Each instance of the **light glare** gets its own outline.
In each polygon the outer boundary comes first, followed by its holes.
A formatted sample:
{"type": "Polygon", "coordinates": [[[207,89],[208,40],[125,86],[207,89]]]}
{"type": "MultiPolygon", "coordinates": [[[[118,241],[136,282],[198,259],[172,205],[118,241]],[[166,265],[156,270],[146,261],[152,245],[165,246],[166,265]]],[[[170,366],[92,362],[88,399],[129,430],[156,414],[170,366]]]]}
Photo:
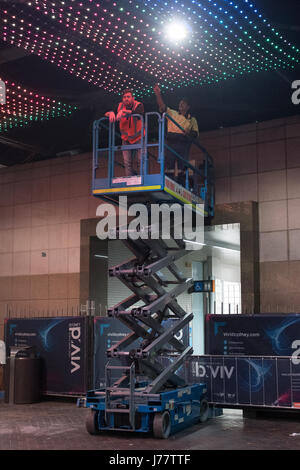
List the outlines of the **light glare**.
{"type": "Polygon", "coordinates": [[[166,28],[166,35],[169,40],[175,42],[182,41],[187,37],[188,33],[188,32],[187,28],[185,24],[178,21],[171,21],[166,28]]]}

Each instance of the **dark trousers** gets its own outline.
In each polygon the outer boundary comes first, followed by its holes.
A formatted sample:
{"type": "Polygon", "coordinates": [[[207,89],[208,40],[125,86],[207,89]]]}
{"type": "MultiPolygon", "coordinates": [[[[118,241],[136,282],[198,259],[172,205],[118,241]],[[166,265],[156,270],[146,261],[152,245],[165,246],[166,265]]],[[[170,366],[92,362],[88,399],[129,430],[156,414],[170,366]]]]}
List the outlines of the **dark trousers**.
{"type": "MultiPolygon", "coordinates": [[[[133,167],[134,161],[137,163],[138,167],[137,172],[138,170],[138,174],[140,173],[141,159],[141,149],[136,149],[134,150],[123,150],[122,152],[125,171],[125,176],[133,176],[134,172],[133,167]]],[[[122,145],[130,145],[130,143],[126,141],[122,141],[122,145]]],[[[136,144],[140,144],[140,141],[135,143],[136,144]]]]}
{"type": "Polygon", "coordinates": [[[188,161],[191,144],[185,135],[173,133],[168,133],[165,143],[185,160],[178,159],[175,154],[171,151],[165,147],[165,171],[167,175],[169,174],[173,178],[172,173],[169,171],[175,169],[175,163],[177,160],[177,166],[179,174],[176,179],[180,184],[184,184],[185,180],[185,176],[184,172],[185,168],[185,164],[184,160],[188,161]]]}

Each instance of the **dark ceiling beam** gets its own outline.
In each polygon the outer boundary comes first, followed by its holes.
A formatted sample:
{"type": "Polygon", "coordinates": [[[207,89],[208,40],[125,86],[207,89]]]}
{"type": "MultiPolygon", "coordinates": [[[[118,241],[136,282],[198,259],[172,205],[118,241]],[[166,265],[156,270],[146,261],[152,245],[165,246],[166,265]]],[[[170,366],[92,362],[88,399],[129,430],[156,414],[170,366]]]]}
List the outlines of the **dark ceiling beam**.
{"type": "Polygon", "coordinates": [[[95,105],[95,106],[99,103],[109,103],[109,102],[113,105],[118,98],[118,96],[112,94],[108,95],[107,93],[100,89],[100,90],[85,93],[79,96],[74,96],[74,102],[75,100],[80,110],[91,105],[95,105]]]}
{"type": "Polygon", "coordinates": [[[42,149],[41,149],[37,147],[20,142],[14,139],[8,138],[0,135],[0,143],[5,145],[8,146],[16,148],[30,152],[41,153],[43,153],[42,149]]]}
{"type": "Polygon", "coordinates": [[[279,29],[283,30],[296,31],[300,32],[300,26],[298,25],[293,25],[279,24],[275,24],[274,26],[279,29]]]}
{"type": "Polygon", "coordinates": [[[25,4],[23,5],[27,4],[27,0],[0,0],[0,4],[6,4],[10,6],[16,6],[14,5],[25,4]]]}
{"type": "Polygon", "coordinates": [[[8,47],[0,50],[0,64],[4,64],[5,63],[10,62],[26,57],[30,55],[30,53],[29,53],[23,49],[16,47],[8,47]]]}
{"type": "Polygon", "coordinates": [[[118,96],[113,94],[109,94],[105,91],[101,89],[89,92],[70,92],[69,90],[59,89],[51,89],[51,90],[43,88],[43,93],[48,97],[58,98],[58,96],[60,100],[67,100],[68,104],[72,104],[76,105],[80,109],[85,109],[93,105],[97,106],[97,103],[109,103],[114,104],[118,100],[118,96]]]}
{"type": "Polygon", "coordinates": [[[290,88],[292,84],[292,80],[288,78],[288,76],[286,74],[279,70],[275,70],[275,73],[285,82],[290,85],[290,88]]]}

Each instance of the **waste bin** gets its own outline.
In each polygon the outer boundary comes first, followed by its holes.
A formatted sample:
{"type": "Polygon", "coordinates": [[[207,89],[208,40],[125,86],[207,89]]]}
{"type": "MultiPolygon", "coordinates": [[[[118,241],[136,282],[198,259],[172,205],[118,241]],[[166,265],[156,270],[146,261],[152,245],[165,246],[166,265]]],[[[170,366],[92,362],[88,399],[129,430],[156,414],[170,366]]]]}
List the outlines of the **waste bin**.
{"type": "Polygon", "coordinates": [[[5,403],[24,404],[37,403],[41,398],[41,359],[36,355],[34,347],[26,346],[21,347],[10,347],[10,355],[7,359],[5,369],[5,403]]]}
{"type": "Polygon", "coordinates": [[[4,390],[3,386],[4,382],[4,366],[6,363],[6,347],[4,341],[0,340],[0,400],[4,399],[4,390]]]}

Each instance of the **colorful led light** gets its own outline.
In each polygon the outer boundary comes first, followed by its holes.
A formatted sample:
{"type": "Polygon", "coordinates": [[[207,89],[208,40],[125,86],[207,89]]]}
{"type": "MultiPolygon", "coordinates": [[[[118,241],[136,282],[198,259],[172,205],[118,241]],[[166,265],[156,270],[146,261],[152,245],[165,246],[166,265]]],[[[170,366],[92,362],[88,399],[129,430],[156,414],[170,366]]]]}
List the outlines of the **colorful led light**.
{"type": "Polygon", "coordinates": [[[4,132],[16,127],[23,127],[28,125],[33,122],[44,121],[60,117],[68,117],[78,108],[75,106],[66,104],[61,102],[56,99],[50,98],[23,87],[18,84],[7,80],[3,80],[6,88],[6,104],[0,105],[0,132],[4,132]]]}
{"type": "Polygon", "coordinates": [[[133,87],[138,97],[151,95],[154,82],[159,82],[161,87],[167,89],[208,84],[230,79],[249,73],[281,69],[292,69],[300,60],[300,50],[290,43],[267,21],[250,0],[122,0],[105,2],[98,0],[28,0],[22,10],[7,6],[0,20],[0,37],[9,43],[24,48],[74,75],[108,91],[119,94],[127,86],[133,87]],[[181,19],[190,29],[183,42],[166,40],[164,30],[173,18],[181,19]]]}
{"type": "Polygon", "coordinates": [[[2,105],[6,104],[6,87],[5,82],[0,79],[0,105],[2,105]]]}

